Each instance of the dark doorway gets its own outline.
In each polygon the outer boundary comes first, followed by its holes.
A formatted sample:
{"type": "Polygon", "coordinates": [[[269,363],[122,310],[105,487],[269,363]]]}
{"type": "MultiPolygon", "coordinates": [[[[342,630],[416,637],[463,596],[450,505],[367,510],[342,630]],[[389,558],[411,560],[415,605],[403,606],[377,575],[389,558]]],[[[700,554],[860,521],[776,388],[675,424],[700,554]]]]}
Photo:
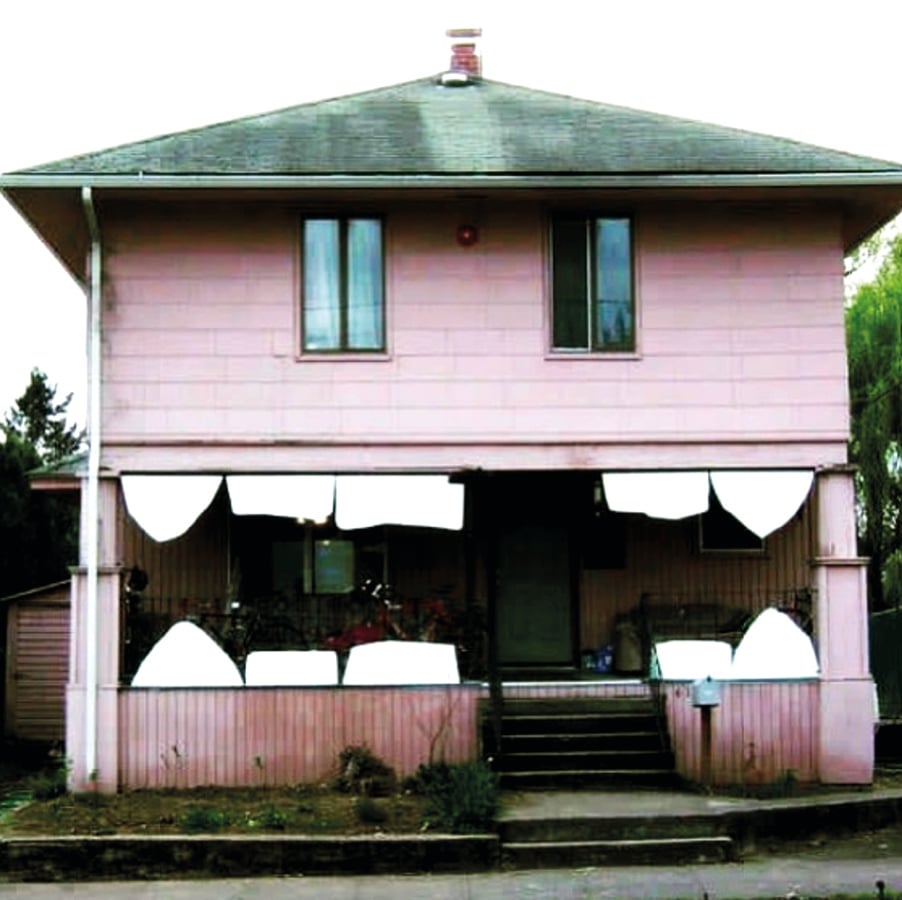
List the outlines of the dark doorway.
{"type": "Polygon", "coordinates": [[[567,479],[535,475],[510,477],[498,492],[498,539],[496,617],[498,660],[502,666],[572,666],[574,659],[574,586],[570,515],[573,505],[567,501],[574,485],[567,479]]]}

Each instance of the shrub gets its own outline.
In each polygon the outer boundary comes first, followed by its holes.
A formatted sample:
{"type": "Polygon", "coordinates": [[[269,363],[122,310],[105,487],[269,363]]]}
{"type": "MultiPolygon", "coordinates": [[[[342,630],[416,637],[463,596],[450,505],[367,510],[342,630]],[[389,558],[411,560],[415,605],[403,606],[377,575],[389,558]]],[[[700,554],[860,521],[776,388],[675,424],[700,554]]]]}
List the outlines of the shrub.
{"type": "Polygon", "coordinates": [[[180,818],[181,829],[186,833],[200,833],[217,832],[229,824],[228,814],[223,811],[208,807],[189,807],[180,818]]]}
{"type": "Polygon", "coordinates": [[[334,783],[335,787],[342,792],[361,794],[372,797],[377,796],[388,796],[395,792],[397,785],[397,777],[393,769],[363,745],[351,745],[342,750],[339,756],[339,773],[334,783]]]}
{"type": "Polygon", "coordinates": [[[355,810],[358,818],[361,822],[369,824],[384,824],[388,819],[388,811],[376,801],[370,797],[365,796],[358,799],[355,806],[355,810]]]}
{"type": "Polygon", "coordinates": [[[440,829],[454,833],[479,833],[492,830],[498,806],[498,784],[496,775],[486,763],[480,761],[452,765],[441,763],[421,765],[417,773],[416,781],[427,799],[429,821],[440,829]]]}
{"type": "Polygon", "coordinates": [[[67,792],[67,768],[63,766],[49,772],[40,773],[30,777],[26,786],[35,800],[47,800],[62,796],[67,792]]]}
{"type": "Polygon", "coordinates": [[[287,817],[285,813],[277,807],[273,806],[269,806],[264,811],[261,817],[261,826],[266,829],[284,831],[287,825],[287,817]]]}

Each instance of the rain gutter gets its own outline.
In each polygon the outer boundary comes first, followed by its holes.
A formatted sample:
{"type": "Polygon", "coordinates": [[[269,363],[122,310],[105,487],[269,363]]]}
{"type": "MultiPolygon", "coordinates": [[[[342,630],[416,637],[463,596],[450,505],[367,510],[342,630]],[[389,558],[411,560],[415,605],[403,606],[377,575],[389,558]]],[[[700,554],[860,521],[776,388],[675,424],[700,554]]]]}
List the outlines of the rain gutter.
{"type": "Polygon", "coordinates": [[[87,572],[85,634],[85,697],[84,716],[85,738],[85,777],[89,780],[96,778],[97,770],[98,630],[99,532],[99,482],[101,435],[101,340],[102,270],[101,239],[91,186],[82,186],[81,194],[90,240],[88,299],[89,321],[89,350],[88,477],[86,507],[86,532],[87,572]]]}
{"type": "Polygon", "coordinates": [[[756,173],[585,175],[550,174],[498,175],[472,174],[403,175],[393,174],[276,175],[127,174],[101,175],[71,174],[11,174],[0,176],[0,189],[29,188],[157,188],[190,189],[207,188],[296,189],[459,188],[507,189],[566,188],[677,188],[732,187],[740,188],[787,187],[902,186],[902,168],[870,172],[756,173]]]}

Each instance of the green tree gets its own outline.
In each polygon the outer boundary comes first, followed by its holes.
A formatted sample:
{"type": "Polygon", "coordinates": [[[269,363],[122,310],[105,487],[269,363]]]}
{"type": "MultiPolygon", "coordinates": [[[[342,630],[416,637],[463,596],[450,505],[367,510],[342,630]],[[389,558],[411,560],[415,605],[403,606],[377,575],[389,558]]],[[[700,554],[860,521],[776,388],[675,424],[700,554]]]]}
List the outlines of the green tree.
{"type": "Polygon", "coordinates": [[[56,400],[57,387],[50,385],[46,374],[35,368],[31,372],[29,384],[7,415],[2,427],[8,438],[11,434],[33,448],[42,464],[52,464],[79,451],[83,442],[83,435],[74,424],[67,424],[66,414],[72,399],[71,392],[61,403],[56,400]]]}
{"type": "Polygon", "coordinates": [[[0,429],[0,596],[63,579],[67,576],[67,567],[77,561],[78,508],[71,497],[62,497],[30,489],[28,472],[42,465],[52,465],[82,449],[82,437],[76,426],[68,424],[65,417],[72,395],[61,402],[56,401],[56,388],[49,386],[46,375],[35,368],[25,391],[6,416],[0,429]]]}
{"type": "Polygon", "coordinates": [[[858,465],[859,532],[861,551],[871,559],[868,574],[868,591],[872,609],[884,608],[888,601],[902,599],[902,584],[898,584],[902,569],[893,555],[902,553],[902,236],[898,236],[889,244],[886,254],[874,280],[859,287],[847,308],[846,325],[852,422],[850,452],[851,460],[858,465]]]}

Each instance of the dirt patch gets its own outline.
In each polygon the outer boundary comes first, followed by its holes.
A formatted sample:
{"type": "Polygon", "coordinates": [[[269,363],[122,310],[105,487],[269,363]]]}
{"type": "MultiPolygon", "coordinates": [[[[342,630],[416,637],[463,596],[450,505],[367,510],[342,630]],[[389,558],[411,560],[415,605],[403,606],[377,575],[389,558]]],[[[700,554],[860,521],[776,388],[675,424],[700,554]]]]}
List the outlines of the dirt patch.
{"type": "Polygon", "coordinates": [[[248,834],[255,833],[283,833],[321,835],[351,835],[377,833],[419,833],[429,829],[423,797],[401,793],[385,798],[362,798],[315,786],[301,786],[296,788],[226,789],[205,788],[181,791],[132,791],[114,795],[68,794],[49,800],[33,800],[7,813],[0,824],[0,833],[7,835],[93,835],[116,834],[166,835],[194,833],[248,834]]]}

